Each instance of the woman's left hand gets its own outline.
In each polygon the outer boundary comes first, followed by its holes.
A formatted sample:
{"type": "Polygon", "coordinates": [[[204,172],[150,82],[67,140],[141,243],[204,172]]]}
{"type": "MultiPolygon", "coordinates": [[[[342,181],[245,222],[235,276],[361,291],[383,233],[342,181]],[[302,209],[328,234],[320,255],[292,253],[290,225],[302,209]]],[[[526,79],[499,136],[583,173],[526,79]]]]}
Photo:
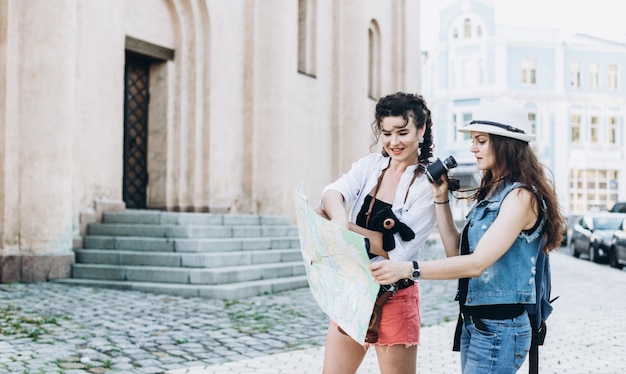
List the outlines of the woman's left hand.
{"type": "Polygon", "coordinates": [[[433,196],[435,201],[444,201],[449,199],[448,179],[447,174],[443,174],[439,180],[431,184],[431,188],[433,192],[433,196]]]}
{"type": "Polygon", "coordinates": [[[385,260],[378,262],[370,263],[370,271],[375,281],[380,284],[385,285],[396,282],[401,279],[409,278],[413,267],[412,263],[406,262],[385,260]]]}

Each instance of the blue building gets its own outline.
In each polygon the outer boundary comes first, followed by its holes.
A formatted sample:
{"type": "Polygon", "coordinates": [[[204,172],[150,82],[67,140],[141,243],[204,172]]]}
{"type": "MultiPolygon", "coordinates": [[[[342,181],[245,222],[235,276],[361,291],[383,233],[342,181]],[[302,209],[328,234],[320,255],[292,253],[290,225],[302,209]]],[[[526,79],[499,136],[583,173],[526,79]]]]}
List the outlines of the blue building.
{"type": "MultiPolygon", "coordinates": [[[[465,187],[475,185],[479,180],[468,136],[456,131],[470,121],[473,113],[481,102],[500,99],[512,100],[526,108],[537,138],[532,144],[541,160],[552,173],[560,200],[566,214],[575,215],[590,210],[607,210],[618,200],[626,200],[626,159],[623,147],[626,142],[624,123],[626,111],[626,44],[581,34],[566,36],[556,29],[538,29],[502,26],[495,23],[493,0],[458,0],[441,11],[438,41],[434,49],[424,54],[422,74],[422,91],[432,109],[435,126],[436,156],[443,158],[453,154],[460,166],[453,171],[465,187]]],[[[466,210],[464,204],[459,204],[455,218],[462,218],[466,210]]]]}

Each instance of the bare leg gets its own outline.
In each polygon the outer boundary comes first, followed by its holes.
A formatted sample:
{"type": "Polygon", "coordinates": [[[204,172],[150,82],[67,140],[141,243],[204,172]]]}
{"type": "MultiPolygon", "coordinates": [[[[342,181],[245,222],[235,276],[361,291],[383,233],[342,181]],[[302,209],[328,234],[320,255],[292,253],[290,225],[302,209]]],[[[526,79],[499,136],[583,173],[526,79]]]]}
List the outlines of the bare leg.
{"type": "Polygon", "coordinates": [[[327,334],[324,357],[324,364],[322,374],[346,374],[355,373],[366,355],[366,349],[350,337],[339,332],[336,325],[331,323],[328,330],[327,334]]]}
{"type": "Polygon", "coordinates": [[[416,374],[417,356],[417,346],[405,347],[404,343],[390,346],[384,345],[376,345],[376,351],[380,369],[382,374],[416,374]]]}

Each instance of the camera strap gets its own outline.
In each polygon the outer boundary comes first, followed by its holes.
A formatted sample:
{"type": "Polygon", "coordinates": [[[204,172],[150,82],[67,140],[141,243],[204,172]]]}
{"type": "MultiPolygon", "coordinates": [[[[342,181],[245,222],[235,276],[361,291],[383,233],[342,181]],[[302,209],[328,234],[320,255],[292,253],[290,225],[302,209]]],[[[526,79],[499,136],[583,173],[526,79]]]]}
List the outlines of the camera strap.
{"type": "MultiPolygon", "coordinates": [[[[372,192],[372,198],[369,205],[368,209],[366,213],[366,219],[365,228],[368,228],[369,221],[378,190],[385,174],[385,173],[389,167],[389,165],[384,169],[382,170],[381,174],[378,178],[377,183],[372,192]]],[[[413,176],[409,185],[406,191],[403,204],[407,204],[406,203],[411,186],[413,185],[418,175],[417,171],[423,165],[417,164],[415,172],[414,170],[413,176]]]]}

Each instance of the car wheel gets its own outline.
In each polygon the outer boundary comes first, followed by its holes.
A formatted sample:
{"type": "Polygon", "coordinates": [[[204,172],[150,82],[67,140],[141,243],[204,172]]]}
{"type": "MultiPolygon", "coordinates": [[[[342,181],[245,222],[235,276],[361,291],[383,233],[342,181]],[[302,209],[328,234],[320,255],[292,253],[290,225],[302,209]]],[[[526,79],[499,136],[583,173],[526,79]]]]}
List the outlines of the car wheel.
{"type": "Polygon", "coordinates": [[[613,249],[612,248],[609,254],[609,263],[612,268],[623,269],[624,265],[620,264],[618,260],[616,251],[613,249]]]}
{"type": "Polygon", "coordinates": [[[572,255],[576,258],[578,258],[580,257],[580,253],[576,250],[576,248],[574,240],[573,239],[570,243],[570,251],[572,255]]]}
{"type": "Polygon", "coordinates": [[[590,245],[588,250],[589,260],[590,261],[596,263],[598,262],[597,255],[596,251],[593,245],[590,245]]]}

